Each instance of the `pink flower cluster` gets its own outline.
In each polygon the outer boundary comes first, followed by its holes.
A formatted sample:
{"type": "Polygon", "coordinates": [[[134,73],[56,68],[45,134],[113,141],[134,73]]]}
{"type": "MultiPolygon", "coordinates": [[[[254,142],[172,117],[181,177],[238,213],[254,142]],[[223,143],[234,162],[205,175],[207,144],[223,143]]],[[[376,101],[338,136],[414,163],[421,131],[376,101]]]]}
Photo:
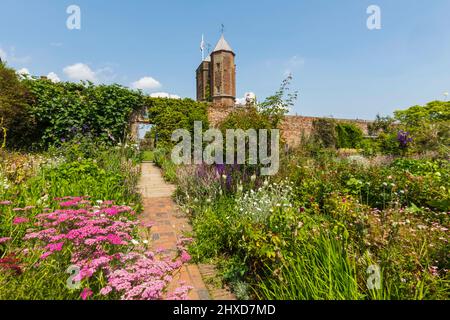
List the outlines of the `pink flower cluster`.
{"type": "MultiPolygon", "coordinates": [[[[174,259],[160,255],[156,256],[153,252],[146,251],[143,247],[128,245],[137,234],[136,230],[137,222],[130,220],[134,213],[130,207],[112,205],[112,202],[103,202],[101,207],[87,204],[85,198],[64,198],[60,206],[71,209],[63,209],[48,213],[43,213],[36,216],[36,229],[28,231],[23,240],[36,240],[43,251],[42,260],[49,258],[65,248],[69,248],[72,252],[71,263],[80,267],[80,272],[74,280],[80,282],[91,278],[96,274],[102,272],[108,281],[106,286],[99,291],[101,295],[113,295],[125,300],[149,300],[162,299],[168,284],[172,279],[171,274],[181,267],[183,263],[189,261],[190,257],[183,246],[183,242],[179,242],[180,258],[174,259]]],[[[187,296],[188,288],[180,288],[173,296],[181,298],[187,296]]],[[[80,296],[83,300],[89,298],[93,293],[87,287],[80,296]]]]}

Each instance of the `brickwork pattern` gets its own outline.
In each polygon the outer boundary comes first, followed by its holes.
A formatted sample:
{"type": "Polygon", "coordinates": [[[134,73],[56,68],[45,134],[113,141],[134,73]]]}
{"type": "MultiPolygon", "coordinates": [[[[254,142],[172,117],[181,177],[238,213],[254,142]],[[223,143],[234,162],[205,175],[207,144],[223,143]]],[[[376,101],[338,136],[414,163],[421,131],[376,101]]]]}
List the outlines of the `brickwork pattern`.
{"type": "MultiPolygon", "coordinates": [[[[187,232],[191,232],[192,230],[187,217],[181,212],[171,198],[171,195],[175,188],[164,181],[158,168],[151,163],[143,163],[141,166],[142,173],[139,188],[143,198],[144,210],[139,218],[141,222],[154,224],[151,230],[151,245],[153,250],[160,250],[166,254],[175,256],[177,253],[177,243],[180,238],[184,237],[187,232]]],[[[185,264],[177,273],[173,275],[173,279],[168,288],[168,293],[172,292],[182,283],[193,287],[188,296],[188,300],[208,300],[211,298],[196,264],[185,264]]]]}

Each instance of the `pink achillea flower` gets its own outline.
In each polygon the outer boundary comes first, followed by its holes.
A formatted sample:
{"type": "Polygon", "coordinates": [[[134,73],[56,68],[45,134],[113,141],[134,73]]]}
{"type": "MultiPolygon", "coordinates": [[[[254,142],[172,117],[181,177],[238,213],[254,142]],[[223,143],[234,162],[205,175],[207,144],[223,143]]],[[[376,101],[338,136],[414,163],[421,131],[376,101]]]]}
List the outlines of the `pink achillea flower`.
{"type": "Polygon", "coordinates": [[[11,240],[13,238],[9,237],[4,237],[0,238],[0,244],[6,243],[7,242],[11,240]]]}
{"type": "Polygon", "coordinates": [[[39,257],[41,258],[39,259],[44,260],[49,257],[52,253],[53,252],[46,252],[39,257]]]}
{"type": "Polygon", "coordinates": [[[167,300],[187,300],[189,292],[194,288],[191,286],[182,285],[181,287],[175,289],[175,291],[167,296],[167,300]]]}
{"type": "Polygon", "coordinates": [[[80,295],[80,296],[83,300],[87,300],[89,297],[93,295],[93,291],[89,288],[84,288],[80,295]]]}
{"type": "Polygon", "coordinates": [[[22,217],[17,217],[13,219],[13,224],[16,225],[24,223],[26,223],[30,220],[28,218],[22,217]]]}
{"type": "Polygon", "coordinates": [[[105,296],[109,294],[113,289],[109,286],[105,287],[100,290],[100,294],[105,296]]]}
{"type": "Polygon", "coordinates": [[[60,243],[52,244],[48,244],[46,247],[46,249],[50,250],[51,252],[60,251],[62,250],[64,243],[65,242],[58,242],[60,243]]]}
{"type": "Polygon", "coordinates": [[[121,245],[122,243],[122,241],[120,237],[116,235],[112,234],[108,234],[106,237],[109,242],[114,245],[121,245]]]}
{"type": "Polygon", "coordinates": [[[0,205],[10,205],[13,203],[10,201],[6,200],[4,201],[0,201],[0,205]]]}
{"type": "Polygon", "coordinates": [[[188,252],[183,250],[181,254],[181,261],[184,263],[189,262],[191,259],[191,257],[188,252]]]}
{"type": "MultiPolygon", "coordinates": [[[[181,239],[177,245],[179,251],[181,255],[175,260],[169,255],[155,253],[138,246],[131,250],[129,243],[136,234],[138,222],[130,220],[129,216],[134,214],[132,208],[125,206],[116,206],[109,203],[103,205],[112,205],[108,207],[93,206],[86,204],[83,198],[67,197],[59,200],[71,205],[52,212],[45,212],[37,215],[35,227],[28,229],[23,241],[36,241],[36,245],[44,252],[41,257],[42,260],[59,253],[65,245],[72,247],[70,263],[80,267],[80,271],[75,280],[80,281],[93,277],[102,271],[107,281],[100,294],[105,295],[114,293],[124,300],[158,300],[164,298],[169,283],[173,281],[172,276],[185,262],[191,259],[184,246],[190,239],[181,239]]],[[[173,299],[183,299],[187,297],[188,288],[180,288],[173,293],[173,299]]],[[[84,301],[94,294],[90,288],[86,288],[79,294],[84,301]]]]}

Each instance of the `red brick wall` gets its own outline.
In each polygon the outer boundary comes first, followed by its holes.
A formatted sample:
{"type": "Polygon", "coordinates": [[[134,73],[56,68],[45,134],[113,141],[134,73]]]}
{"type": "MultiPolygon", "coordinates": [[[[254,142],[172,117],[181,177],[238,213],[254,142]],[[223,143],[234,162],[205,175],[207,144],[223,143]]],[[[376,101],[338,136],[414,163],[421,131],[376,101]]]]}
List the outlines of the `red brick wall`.
{"type": "MultiPolygon", "coordinates": [[[[284,119],[280,126],[281,134],[284,140],[290,147],[294,147],[300,144],[302,136],[310,136],[312,129],[314,120],[319,118],[315,117],[297,116],[288,115],[284,119]]],[[[208,110],[208,117],[211,126],[216,126],[234,110],[234,107],[229,107],[221,105],[211,105],[208,110]]],[[[370,121],[351,119],[335,119],[336,121],[352,123],[360,127],[364,134],[368,134],[368,125],[370,121]]]]}

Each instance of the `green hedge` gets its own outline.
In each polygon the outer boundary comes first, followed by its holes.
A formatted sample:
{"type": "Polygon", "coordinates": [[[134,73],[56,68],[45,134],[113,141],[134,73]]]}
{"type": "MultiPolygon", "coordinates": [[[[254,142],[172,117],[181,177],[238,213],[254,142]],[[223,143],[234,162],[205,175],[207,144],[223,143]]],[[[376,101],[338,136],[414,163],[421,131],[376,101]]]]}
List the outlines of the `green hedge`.
{"type": "Polygon", "coordinates": [[[30,115],[35,119],[38,132],[35,140],[43,147],[60,143],[62,141],[71,139],[75,136],[82,134],[101,138],[104,142],[112,142],[125,139],[131,114],[136,110],[143,108],[144,98],[140,92],[132,91],[117,84],[96,86],[91,83],[54,83],[45,79],[26,80],[25,84],[32,96],[32,101],[30,105],[30,115]]]}
{"type": "Polygon", "coordinates": [[[191,99],[179,99],[157,98],[147,98],[145,103],[148,107],[148,115],[150,122],[154,125],[151,134],[151,138],[155,139],[157,136],[157,147],[163,147],[172,145],[171,137],[173,132],[178,129],[186,129],[190,131],[193,136],[194,129],[194,121],[201,121],[203,125],[203,130],[207,130],[209,126],[207,110],[208,104],[197,102],[191,99]]]}

